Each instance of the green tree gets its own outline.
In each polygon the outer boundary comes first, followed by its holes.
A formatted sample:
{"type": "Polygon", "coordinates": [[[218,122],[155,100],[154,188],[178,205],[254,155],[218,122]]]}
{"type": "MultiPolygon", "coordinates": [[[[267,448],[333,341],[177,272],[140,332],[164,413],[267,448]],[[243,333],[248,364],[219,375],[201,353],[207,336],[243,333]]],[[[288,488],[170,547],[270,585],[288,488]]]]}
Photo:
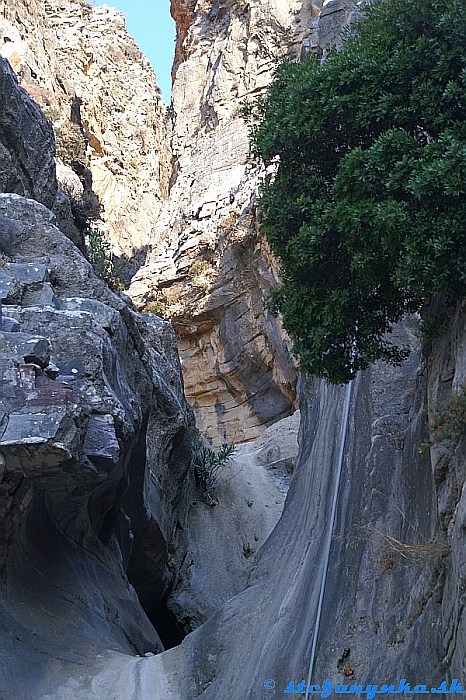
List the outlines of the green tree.
{"type": "Polygon", "coordinates": [[[387,331],[407,312],[419,311],[426,300],[442,292],[451,300],[466,297],[466,2],[457,0],[441,5],[423,0],[391,0],[367,9],[365,19],[349,31],[342,51],[333,50],[322,65],[312,54],[300,62],[281,63],[266,98],[243,110],[250,122],[252,153],[269,168],[259,200],[260,225],[281,265],[282,286],[271,295],[271,309],[281,313],[302,368],[336,383],[345,382],[370,363],[380,358],[398,365],[407,355],[407,349],[391,345],[387,331]]]}

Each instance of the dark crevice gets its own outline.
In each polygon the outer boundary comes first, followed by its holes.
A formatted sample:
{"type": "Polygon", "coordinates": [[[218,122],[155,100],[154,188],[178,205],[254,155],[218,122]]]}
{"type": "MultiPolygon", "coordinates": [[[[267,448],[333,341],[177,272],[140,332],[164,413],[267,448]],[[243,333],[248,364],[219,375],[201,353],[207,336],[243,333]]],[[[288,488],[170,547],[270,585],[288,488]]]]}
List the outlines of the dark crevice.
{"type": "Polygon", "coordinates": [[[171,648],[180,644],[185,635],[172,612],[167,608],[166,603],[173,581],[173,574],[167,566],[168,546],[157,523],[147,515],[143,500],[145,467],[146,469],[146,436],[147,422],[142,427],[137,443],[132,454],[129,472],[130,487],[123,500],[124,511],[130,518],[134,540],[127,570],[127,575],[138,596],[140,602],[147,616],[157,632],[165,648],[171,648]]]}
{"type": "Polygon", "coordinates": [[[146,610],[146,613],[154,626],[166,650],[179,645],[183,640],[186,634],[180,627],[174,614],[173,614],[165,604],[155,610],[152,617],[146,610]]]}

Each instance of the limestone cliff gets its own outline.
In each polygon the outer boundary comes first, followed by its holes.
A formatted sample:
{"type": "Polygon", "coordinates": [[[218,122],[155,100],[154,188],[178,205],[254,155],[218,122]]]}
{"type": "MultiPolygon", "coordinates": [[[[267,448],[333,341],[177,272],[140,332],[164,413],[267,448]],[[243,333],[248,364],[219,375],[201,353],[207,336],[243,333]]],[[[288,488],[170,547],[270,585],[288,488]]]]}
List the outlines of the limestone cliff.
{"type": "MultiPolygon", "coordinates": [[[[199,427],[214,443],[250,440],[296,409],[296,370],[289,358],[287,339],[278,321],[264,310],[264,302],[272,286],[277,285],[278,269],[257,226],[255,201],[262,174],[248,160],[248,133],[238,111],[243,101],[261,95],[271,79],[277,60],[284,56],[296,57],[304,50],[322,51],[327,42],[337,40],[339,27],[353,14],[358,5],[327,3],[322,13],[320,0],[290,0],[268,3],[173,0],[171,10],[177,24],[173,96],[169,115],[165,113],[150,66],[126,32],[122,14],[106,6],[95,9],[82,0],[22,0],[17,3],[0,0],[0,52],[7,57],[31,95],[45,108],[57,135],[58,157],[66,159],[66,150],[87,149],[87,157],[57,165],[59,185],[75,204],[72,214],[84,220],[81,209],[88,210],[91,185],[104,205],[103,217],[112,239],[114,252],[134,259],[136,268],[146,260],[129,291],[139,309],[149,309],[171,321],[176,329],[188,400],[194,407],[199,427]]],[[[55,207],[63,231],[83,248],[82,238],[62,218],[67,218],[66,203],[55,207]]]]}
{"type": "Polygon", "coordinates": [[[37,199],[52,204],[56,195],[53,134],[50,124],[17,80],[6,60],[0,58],[0,186],[19,193],[0,193],[0,649],[0,689],[5,698],[38,697],[44,660],[60,659],[66,665],[110,647],[131,653],[155,652],[164,648],[151,621],[170,631],[164,620],[165,602],[175,574],[167,564],[168,549],[187,550],[181,534],[194,491],[189,433],[193,413],[185,400],[174,334],[169,324],[154,316],[135,314],[129,299],[113,294],[72,242],[59,231],[54,214],[37,199]],[[155,498],[153,494],[163,489],[168,476],[174,497],[155,498]],[[144,585],[151,587],[150,605],[144,597],[144,585]]]}
{"type": "Polygon", "coordinates": [[[216,444],[221,441],[240,442],[257,437],[264,429],[296,408],[295,386],[296,372],[288,353],[287,340],[278,321],[263,308],[270,289],[278,283],[278,268],[257,225],[255,202],[262,174],[248,159],[249,144],[246,126],[239,113],[242,102],[260,97],[271,80],[277,61],[284,57],[295,58],[308,49],[322,55],[327,44],[340,41],[340,29],[358,10],[357,2],[327,3],[321,12],[322,0],[222,1],[171,0],[171,12],[177,24],[177,40],[173,70],[172,131],[173,168],[170,193],[155,228],[146,265],[138,271],[129,290],[139,309],[148,304],[171,321],[176,329],[188,400],[193,405],[199,427],[216,444]]]}
{"type": "Polygon", "coordinates": [[[286,341],[277,321],[264,310],[264,301],[271,287],[277,284],[278,270],[257,227],[255,201],[261,173],[248,161],[248,136],[239,109],[244,99],[259,96],[270,82],[278,58],[298,55],[313,19],[319,12],[318,5],[290,0],[283,2],[190,2],[173,0],[171,7],[177,30],[172,107],[172,144],[174,163],[169,200],[164,206],[153,236],[146,266],[140,270],[129,290],[139,307],[151,302],[176,326],[188,398],[194,408],[200,428],[213,440],[245,441],[258,435],[268,425],[291,412],[295,406],[295,372],[287,357],[286,341]]]}
{"type": "MultiPolygon", "coordinates": [[[[92,174],[92,186],[104,206],[103,215],[116,253],[130,257],[137,253],[138,260],[144,260],[147,245],[162,202],[167,195],[170,158],[166,110],[150,64],[126,31],[124,15],[109,6],[94,7],[80,0],[0,0],[0,53],[9,60],[24,87],[63,131],[63,121],[76,125],[82,132],[87,148],[87,163],[92,174]]],[[[60,182],[66,190],[66,177],[60,182]]]]}

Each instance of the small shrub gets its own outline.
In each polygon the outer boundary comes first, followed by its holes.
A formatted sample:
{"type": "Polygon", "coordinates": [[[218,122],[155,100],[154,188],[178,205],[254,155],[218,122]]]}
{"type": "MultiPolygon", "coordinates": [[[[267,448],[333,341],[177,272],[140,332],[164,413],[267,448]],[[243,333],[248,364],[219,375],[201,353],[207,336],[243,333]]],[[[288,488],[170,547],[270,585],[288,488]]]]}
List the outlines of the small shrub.
{"type": "Polygon", "coordinates": [[[92,227],[89,232],[89,236],[87,246],[89,260],[97,276],[104,278],[109,272],[111,253],[111,244],[103,230],[98,227],[92,227]]]}
{"type": "Polygon", "coordinates": [[[44,111],[44,114],[48,120],[52,125],[53,127],[53,123],[60,120],[61,118],[61,113],[59,109],[57,107],[53,106],[54,107],[51,106],[44,108],[43,113],[44,111]]]}
{"type": "Polygon", "coordinates": [[[123,276],[126,265],[125,261],[113,255],[111,249],[111,244],[105,232],[99,226],[93,226],[88,232],[87,251],[89,260],[97,276],[106,281],[109,286],[118,291],[122,291],[125,287],[123,276]]]}
{"type": "Polygon", "coordinates": [[[414,543],[404,542],[370,524],[363,524],[356,527],[360,531],[360,535],[354,539],[354,547],[359,540],[371,542],[379,547],[381,555],[377,562],[378,568],[384,572],[388,572],[395,568],[404,567],[420,566],[424,567],[428,561],[447,556],[450,552],[449,545],[425,537],[414,527],[416,538],[421,540],[414,543]]]}
{"type": "Polygon", "coordinates": [[[438,443],[445,440],[457,440],[466,434],[466,387],[463,387],[460,393],[451,396],[439,406],[435,413],[435,419],[433,429],[433,442],[438,443]]]}
{"type": "Polygon", "coordinates": [[[199,431],[193,430],[193,456],[192,460],[196,482],[203,493],[205,502],[209,505],[214,505],[218,502],[213,498],[213,493],[218,483],[220,475],[226,464],[233,454],[235,450],[235,446],[224,443],[221,447],[218,452],[204,444],[203,440],[199,431]]]}
{"type": "Polygon", "coordinates": [[[142,309],[142,313],[153,313],[159,316],[161,316],[165,313],[166,309],[166,301],[163,299],[158,299],[150,302],[142,309]]]}
{"type": "Polygon", "coordinates": [[[221,218],[220,223],[221,227],[231,233],[236,229],[236,225],[239,217],[239,213],[235,210],[227,216],[221,218]]]}
{"type": "Polygon", "coordinates": [[[54,127],[56,146],[56,154],[65,164],[70,165],[74,163],[80,163],[84,164],[86,160],[86,143],[80,126],[65,120],[65,122],[59,126],[54,127]]]}
{"type": "Polygon", "coordinates": [[[106,280],[110,287],[116,291],[123,291],[126,287],[129,281],[126,279],[126,273],[128,268],[128,264],[126,260],[112,254],[111,261],[111,269],[109,278],[106,280]]]}
{"type": "Polygon", "coordinates": [[[213,268],[206,260],[200,260],[202,261],[197,261],[193,263],[189,270],[189,274],[191,278],[195,281],[202,275],[213,268]]]}

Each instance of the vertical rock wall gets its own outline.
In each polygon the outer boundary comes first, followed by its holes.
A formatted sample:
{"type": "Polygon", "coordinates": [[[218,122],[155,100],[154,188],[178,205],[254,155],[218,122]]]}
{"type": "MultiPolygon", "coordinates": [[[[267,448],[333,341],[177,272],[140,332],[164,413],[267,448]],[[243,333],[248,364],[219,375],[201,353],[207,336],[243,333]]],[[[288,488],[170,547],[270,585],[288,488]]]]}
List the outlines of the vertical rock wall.
{"type": "Polygon", "coordinates": [[[164,605],[175,575],[167,563],[168,550],[176,547],[182,557],[187,548],[182,533],[194,491],[189,432],[193,412],[185,401],[174,332],[169,324],[155,316],[135,314],[129,300],[113,294],[72,242],[59,231],[54,213],[31,197],[53,202],[55,195],[54,143],[49,123],[25,90],[19,87],[8,61],[0,58],[0,184],[20,192],[0,195],[0,695],[8,700],[37,699],[43,686],[77,663],[83,666],[108,647],[130,655],[163,650],[161,638],[171,637],[164,605]]]}
{"type": "Polygon", "coordinates": [[[18,88],[16,76],[6,60],[0,57],[0,188],[0,192],[14,192],[35,199],[51,209],[55,201],[57,188],[54,157],[55,147],[52,129],[36,104],[27,98],[27,94],[18,88]]]}
{"type": "MultiPolygon", "coordinates": [[[[112,238],[114,253],[135,256],[136,267],[148,259],[131,286],[131,295],[140,309],[147,307],[173,322],[177,332],[187,396],[194,408],[200,429],[215,443],[251,441],[269,425],[296,409],[296,371],[290,361],[286,337],[278,321],[264,309],[264,300],[278,281],[278,269],[257,226],[255,201],[262,174],[248,160],[248,132],[238,113],[242,102],[263,95],[279,59],[286,55],[292,58],[309,49],[321,54],[327,42],[337,42],[339,29],[357,9],[355,2],[330,2],[321,10],[321,0],[289,0],[264,3],[257,0],[233,2],[173,0],[170,8],[177,25],[172,106],[166,114],[150,65],[126,32],[122,14],[106,6],[94,8],[82,0],[21,0],[17,3],[0,0],[0,50],[9,60],[31,95],[42,105],[59,129],[62,115],[86,137],[92,184],[105,208],[103,216],[112,238]]],[[[79,199],[83,187],[61,163],[58,170],[60,186],[79,199]]],[[[86,180],[86,169],[80,168],[81,181],[86,180]]]]}
{"type": "MultiPolygon", "coordinates": [[[[321,686],[328,677],[332,684],[398,684],[399,679],[434,685],[442,679],[443,668],[441,603],[448,549],[437,528],[434,483],[428,458],[417,451],[423,438],[421,413],[426,380],[418,375],[420,356],[411,328],[399,328],[400,337],[410,343],[414,352],[401,370],[379,363],[357,378],[353,391],[333,535],[312,682],[321,686]]],[[[261,551],[248,589],[229,603],[166,660],[165,666],[182,663],[194,652],[196,672],[180,692],[180,697],[218,698],[227,690],[233,699],[279,697],[292,680],[296,686],[307,677],[320,592],[342,434],[346,388],[306,381],[301,382],[300,401],[303,412],[300,456],[281,520],[261,551]],[[266,678],[276,681],[273,693],[263,687],[266,678]]]]}
{"type": "MultiPolygon", "coordinates": [[[[464,434],[458,437],[434,444],[429,450],[437,494],[437,505],[440,527],[451,550],[451,563],[448,569],[442,599],[443,630],[442,643],[445,663],[451,670],[451,677],[464,678],[466,651],[465,591],[466,584],[465,573],[466,552],[465,548],[466,506],[465,495],[466,473],[465,455],[466,445],[464,434]]],[[[427,382],[427,392],[430,424],[434,425],[436,413],[444,402],[451,400],[451,394],[464,394],[466,383],[466,309],[464,303],[458,305],[450,319],[450,328],[446,336],[433,342],[427,355],[424,370],[427,382]]],[[[461,431],[462,411],[453,405],[453,422],[461,431]]]]}
{"type": "Polygon", "coordinates": [[[295,410],[295,372],[287,357],[286,340],[277,320],[264,311],[264,301],[271,287],[277,284],[278,269],[257,226],[255,203],[261,173],[248,161],[248,135],[238,111],[244,99],[260,96],[270,82],[278,59],[286,55],[297,56],[319,6],[292,0],[284,2],[189,2],[173,0],[171,7],[177,26],[172,112],[173,129],[172,144],[174,162],[169,199],[163,209],[155,231],[148,261],[133,281],[130,292],[140,307],[152,301],[170,319],[177,330],[188,399],[193,404],[200,428],[215,442],[225,440],[238,442],[254,438],[270,424],[295,410]]]}
{"type": "Polygon", "coordinates": [[[15,231],[8,258],[0,268],[4,329],[0,334],[0,676],[0,685],[9,698],[37,697],[45,667],[59,658],[68,663],[89,658],[109,646],[131,654],[160,650],[162,646],[125,574],[127,570],[137,590],[143,578],[151,584],[153,606],[147,609],[155,626],[162,622],[155,611],[162,606],[174,575],[167,566],[167,554],[185,520],[192,482],[189,475],[190,455],[188,432],[192,414],[185,401],[173,332],[168,324],[152,316],[139,317],[99,279],[73,244],[56,228],[53,214],[38,202],[14,195],[0,195],[0,226],[15,231]],[[169,479],[176,497],[161,502],[146,496],[149,484],[156,485],[169,479]],[[147,424],[155,426],[156,442],[146,454],[147,424]],[[9,666],[10,658],[16,659],[14,673],[9,666]],[[127,514],[134,522],[134,537],[127,514]]]}

